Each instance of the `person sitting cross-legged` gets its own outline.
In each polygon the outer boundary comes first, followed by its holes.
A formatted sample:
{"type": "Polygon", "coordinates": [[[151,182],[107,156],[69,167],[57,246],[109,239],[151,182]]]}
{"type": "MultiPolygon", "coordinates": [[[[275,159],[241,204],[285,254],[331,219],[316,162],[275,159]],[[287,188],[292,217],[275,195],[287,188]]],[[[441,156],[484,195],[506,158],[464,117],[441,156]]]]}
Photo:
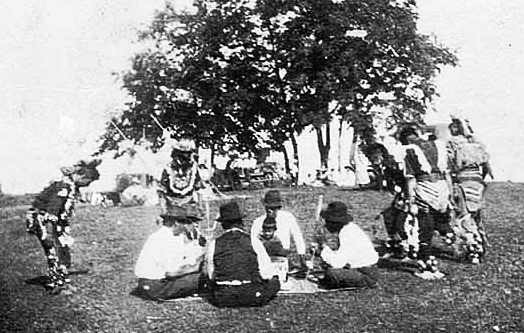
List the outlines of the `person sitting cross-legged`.
{"type": "Polygon", "coordinates": [[[359,226],[352,222],[353,218],[348,212],[346,204],[342,202],[331,202],[326,209],[321,211],[321,216],[325,222],[323,228],[327,234],[324,234],[322,239],[317,240],[318,248],[316,255],[320,256],[322,260],[322,265],[326,268],[324,276],[318,283],[323,287],[329,289],[337,288],[360,287],[368,287],[373,288],[377,286],[377,271],[376,264],[378,261],[378,253],[376,252],[370,239],[367,235],[359,226]],[[327,241],[334,236],[338,237],[338,242],[327,241]]]}
{"type": "Polygon", "coordinates": [[[266,304],[275,297],[280,288],[280,281],[268,255],[263,245],[258,238],[251,239],[250,234],[244,231],[243,217],[237,202],[233,201],[222,205],[219,209],[219,215],[218,220],[226,232],[210,243],[206,257],[206,268],[208,277],[210,281],[210,303],[220,307],[240,307],[261,306],[266,304]]]}
{"type": "Polygon", "coordinates": [[[162,216],[162,226],[148,237],[141,251],[135,267],[135,274],[138,278],[138,286],[143,294],[153,300],[165,300],[190,296],[200,291],[204,283],[201,267],[205,253],[204,247],[205,239],[198,235],[196,223],[200,218],[188,214],[186,208],[179,206],[170,206],[162,216]]]}
{"type": "Polygon", "coordinates": [[[274,234],[280,241],[284,249],[287,253],[296,268],[303,270],[306,269],[306,247],[303,235],[296,218],[291,212],[282,209],[283,203],[281,196],[280,191],[276,190],[269,190],[265,195],[262,201],[265,209],[265,214],[255,219],[251,228],[251,238],[258,239],[263,232],[263,225],[268,217],[275,220],[275,230],[274,234]],[[293,239],[296,251],[296,253],[291,253],[291,239],[293,239]],[[294,256],[298,260],[292,260],[294,256]]]}

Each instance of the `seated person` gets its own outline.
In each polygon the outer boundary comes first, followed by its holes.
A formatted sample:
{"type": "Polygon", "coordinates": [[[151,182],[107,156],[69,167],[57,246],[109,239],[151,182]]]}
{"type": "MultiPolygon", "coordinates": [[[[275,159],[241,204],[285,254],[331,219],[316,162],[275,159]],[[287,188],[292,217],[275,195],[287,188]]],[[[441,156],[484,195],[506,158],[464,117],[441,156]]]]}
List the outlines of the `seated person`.
{"type": "Polygon", "coordinates": [[[258,239],[262,231],[263,223],[267,217],[272,217],[276,222],[275,236],[281,241],[283,247],[286,251],[290,251],[291,238],[293,238],[298,256],[302,257],[304,264],[306,248],[304,239],[295,217],[289,212],[281,209],[283,204],[279,190],[269,190],[264,197],[263,202],[265,209],[265,214],[255,219],[251,228],[251,237],[254,239],[258,239]]]}
{"type": "Polygon", "coordinates": [[[238,202],[229,202],[220,206],[218,220],[226,232],[210,243],[206,257],[206,267],[211,294],[210,302],[220,307],[237,307],[260,306],[265,304],[275,297],[280,288],[280,283],[270,259],[263,245],[258,238],[251,238],[249,234],[243,230],[244,225],[238,202]]]}
{"type": "Polygon", "coordinates": [[[162,216],[162,226],[148,237],[141,251],[135,267],[135,274],[138,278],[138,286],[145,295],[154,300],[163,300],[190,296],[198,292],[203,281],[200,268],[203,261],[205,239],[198,235],[196,223],[200,218],[188,214],[186,208],[179,206],[170,206],[162,216]]]}
{"type": "Polygon", "coordinates": [[[376,263],[378,262],[378,253],[376,252],[370,239],[360,227],[350,221],[354,219],[348,212],[346,204],[342,202],[333,202],[328,205],[327,209],[321,211],[321,216],[325,222],[324,227],[328,234],[323,234],[323,239],[318,240],[318,248],[315,254],[321,258],[325,272],[324,276],[319,282],[321,286],[329,289],[336,288],[359,287],[376,287],[377,281],[376,263]]]}
{"type": "Polygon", "coordinates": [[[276,221],[274,217],[269,216],[265,218],[262,227],[262,231],[259,237],[263,244],[267,252],[270,257],[287,257],[289,251],[284,249],[283,245],[279,238],[275,235],[276,227],[276,221]]]}

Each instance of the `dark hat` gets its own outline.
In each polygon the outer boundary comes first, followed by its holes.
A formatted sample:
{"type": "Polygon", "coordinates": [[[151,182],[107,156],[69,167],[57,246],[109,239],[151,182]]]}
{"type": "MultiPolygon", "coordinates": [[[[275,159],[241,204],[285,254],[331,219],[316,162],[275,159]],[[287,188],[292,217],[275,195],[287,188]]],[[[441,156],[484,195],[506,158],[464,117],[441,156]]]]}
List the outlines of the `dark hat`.
{"type": "Polygon", "coordinates": [[[421,126],[416,123],[406,123],[399,125],[396,135],[397,139],[403,144],[407,144],[407,139],[410,135],[414,135],[418,137],[418,133],[421,128],[421,126]]]}
{"type": "Polygon", "coordinates": [[[263,200],[262,203],[267,207],[281,207],[282,205],[282,199],[279,191],[277,190],[269,190],[265,195],[263,200]]]}
{"type": "Polygon", "coordinates": [[[197,215],[199,215],[195,209],[191,209],[187,207],[173,205],[167,207],[165,213],[160,215],[161,219],[175,221],[181,223],[192,223],[201,220],[197,215]]]}
{"type": "Polygon", "coordinates": [[[269,216],[267,216],[264,220],[262,226],[263,229],[276,229],[276,222],[275,217],[269,216]]]}
{"type": "Polygon", "coordinates": [[[348,213],[348,209],[346,204],[342,202],[335,201],[328,204],[327,208],[321,211],[320,215],[324,220],[337,223],[346,224],[352,221],[353,217],[348,213]]]}
{"type": "Polygon", "coordinates": [[[239,220],[241,221],[245,216],[241,212],[239,204],[235,201],[231,201],[220,206],[219,211],[219,216],[216,220],[220,222],[234,221],[239,220]]]}

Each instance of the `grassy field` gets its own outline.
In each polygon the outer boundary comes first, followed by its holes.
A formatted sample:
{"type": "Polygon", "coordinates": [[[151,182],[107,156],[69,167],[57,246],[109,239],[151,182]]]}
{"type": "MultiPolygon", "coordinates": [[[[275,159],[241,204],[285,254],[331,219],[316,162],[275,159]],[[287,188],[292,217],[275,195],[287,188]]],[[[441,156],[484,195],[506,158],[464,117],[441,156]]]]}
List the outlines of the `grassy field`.
{"type": "MultiPolygon", "coordinates": [[[[377,289],[332,293],[279,296],[266,307],[241,309],[219,309],[202,300],[187,300],[165,303],[145,301],[130,294],[136,282],[132,272],[140,249],[148,234],[157,228],[155,221],[158,209],[139,207],[119,208],[79,207],[72,223],[76,242],[73,248],[73,272],[89,269],[88,273],[73,275],[70,289],[58,295],[49,295],[39,283],[46,271],[45,257],[36,239],[25,233],[22,207],[0,215],[0,332],[285,332],[524,332],[524,225],[523,184],[493,183],[489,189],[485,208],[486,227],[491,244],[484,262],[477,266],[450,260],[440,261],[447,278],[437,281],[425,281],[415,277],[405,267],[385,266],[380,271],[380,285],[377,289]]],[[[378,244],[386,237],[381,223],[375,216],[392,200],[389,194],[370,191],[357,191],[338,189],[282,189],[286,208],[296,214],[308,240],[315,226],[314,216],[318,195],[323,194],[325,203],[337,199],[351,204],[355,222],[363,227],[378,244]]],[[[241,192],[252,197],[242,200],[250,221],[262,211],[260,201],[263,191],[241,192]]],[[[217,205],[212,204],[212,212],[216,215],[217,205]]]]}

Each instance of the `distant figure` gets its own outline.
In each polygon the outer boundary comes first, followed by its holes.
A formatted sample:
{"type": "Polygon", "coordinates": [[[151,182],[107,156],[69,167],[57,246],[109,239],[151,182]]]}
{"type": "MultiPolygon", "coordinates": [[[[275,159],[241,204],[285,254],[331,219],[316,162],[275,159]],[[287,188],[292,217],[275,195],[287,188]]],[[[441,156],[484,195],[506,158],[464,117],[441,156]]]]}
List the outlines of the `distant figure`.
{"type": "Polygon", "coordinates": [[[324,220],[323,232],[317,233],[315,254],[322,259],[325,270],[324,276],[319,282],[321,286],[329,289],[336,288],[359,287],[366,287],[373,288],[377,286],[377,278],[378,274],[376,266],[378,259],[378,254],[375,250],[369,237],[359,226],[352,222],[353,218],[349,213],[346,204],[342,202],[331,202],[326,209],[321,211],[321,216],[324,220]]]}
{"type": "Polygon", "coordinates": [[[162,216],[162,226],[148,237],[141,251],[135,267],[135,274],[138,278],[138,286],[147,297],[153,300],[165,300],[190,296],[200,291],[204,284],[201,272],[201,267],[205,253],[204,246],[206,242],[204,238],[198,234],[196,222],[201,218],[188,212],[183,206],[170,206],[162,216]]]}
{"type": "Polygon", "coordinates": [[[359,140],[353,143],[351,158],[351,163],[353,166],[355,174],[355,185],[361,188],[369,184],[370,180],[368,171],[368,167],[369,163],[366,157],[359,148],[359,140]]]}
{"type": "Polygon", "coordinates": [[[75,202],[80,195],[79,188],[88,186],[93,181],[99,179],[99,174],[96,168],[100,163],[100,159],[89,162],[81,161],[71,167],[60,168],[63,175],[61,180],[53,182],[35,197],[32,207],[26,215],[27,232],[36,236],[39,240],[46,256],[48,264],[48,278],[45,287],[53,293],[58,293],[69,280],[68,276],[71,263],[70,247],[74,241],[71,231],[69,220],[73,213],[75,202]]]}
{"type": "Polygon", "coordinates": [[[199,182],[198,166],[195,153],[195,144],[192,140],[183,139],[178,141],[172,140],[171,147],[171,162],[163,170],[158,186],[158,190],[160,201],[161,210],[164,211],[170,206],[175,205],[179,206],[190,203],[195,202],[196,190],[198,190],[199,182]]]}
{"type": "Polygon", "coordinates": [[[275,297],[280,288],[280,283],[275,269],[264,247],[258,238],[252,238],[244,229],[243,217],[237,202],[229,202],[220,206],[219,218],[217,218],[226,232],[210,243],[206,257],[206,271],[210,281],[211,297],[210,301],[218,307],[241,307],[262,306],[275,297]]]}

